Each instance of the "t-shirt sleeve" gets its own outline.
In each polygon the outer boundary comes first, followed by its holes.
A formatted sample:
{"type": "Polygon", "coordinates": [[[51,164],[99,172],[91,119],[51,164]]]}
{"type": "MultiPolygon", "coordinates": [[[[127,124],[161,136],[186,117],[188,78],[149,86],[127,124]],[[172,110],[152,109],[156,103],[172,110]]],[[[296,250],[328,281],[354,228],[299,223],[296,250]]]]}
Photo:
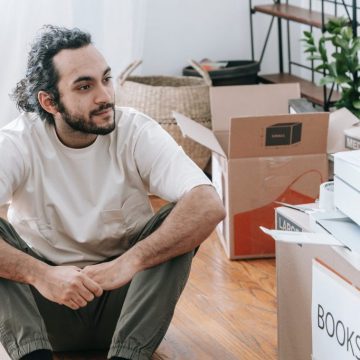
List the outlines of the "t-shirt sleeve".
{"type": "Polygon", "coordinates": [[[10,139],[4,134],[0,132],[0,207],[10,201],[14,193],[24,177],[25,171],[25,164],[24,159],[20,151],[11,139],[10,139]]]}
{"type": "Polygon", "coordinates": [[[200,185],[211,185],[212,183],[198,166],[187,156],[183,150],[167,132],[154,120],[149,120],[142,128],[136,140],[135,153],[135,159],[139,173],[143,180],[147,185],[151,193],[169,201],[177,201],[187,192],[193,188],[200,185]]]}

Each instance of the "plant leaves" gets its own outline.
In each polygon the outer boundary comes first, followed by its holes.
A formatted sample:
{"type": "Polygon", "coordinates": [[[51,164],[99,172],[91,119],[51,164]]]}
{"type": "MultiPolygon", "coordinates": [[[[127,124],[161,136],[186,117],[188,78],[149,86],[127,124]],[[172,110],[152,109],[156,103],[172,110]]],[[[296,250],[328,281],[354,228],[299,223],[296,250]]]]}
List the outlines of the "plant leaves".
{"type": "Polygon", "coordinates": [[[315,55],[311,55],[306,58],[308,60],[322,60],[321,56],[317,54],[313,54],[315,55]]]}
{"type": "Polygon", "coordinates": [[[335,37],[333,42],[335,46],[338,46],[343,49],[346,50],[349,48],[348,42],[344,39],[339,37],[335,37]]]}
{"type": "Polygon", "coordinates": [[[340,85],[346,83],[344,84],[351,82],[352,80],[351,78],[345,75],[337,75],[335,79],[335,83],[340,85]]]}
{"type": "Polygon", "coordinates": [[[314,71],[325,75],[320,81],[320,85],[336,84],[341,87],[341,99],[335,103],[336,107],[346,107],[355,114],[360,115],[360,64],[359,58],[360,54],[360,37],[354,37],[349,21],[347,17],[331,18],[325,26],[325,31],[318,40],[315,40],[312,31],[305,31],[303,41],[305,41],[304,51],[309,54],[308,60],[316,61],[314,67],[314,71]],[[337,48],[334,52],[332,45],[337,48]],[[358,72],[359,76],[356,76],[358,72]]]}
{"type": "Polygon", "coordinates": [[[327,70],[328,68],[327,64],[321,64],[317,66],[316,66],[314,70],[317,71],[323,70],[327,70]]]}
{"type": "Polygon", "coordinates": [[[356,100],[352,102],[352,106],[356,109],[360,110],[360,100],[356,100]]]}
{"type": "Polygon", "coordinates": [[[323,62],[327,62],[328,61],[327,52],[325,46],[324,39],[320,39],[319,44],[319,52],[323,61],[323,62]]]}
{"type": "Polygon", "coordinates": [[[342,28],[340,32],[341,36],[348,42],[353,38],[353,35],[352,28],[348,26],[343,28],[342,28]]]}
{"type": "Polygon", "coordinates": [[[314,46],[311,46],[305,49],[307,50],[303,51],[306,53],[310,52],[310,53],[318,51],[316,50],[318,49],[314,46]]]}
{"type": "Polygon", "coordinates": [[[333,62],[329,64],[328,68],[330,76],[335,77],[337,76],[337,73],[336,64],[337,63],[333,62]]]}
{"type": "Polygon", "coordinates": [[[335,77],[331,76],[326,76],[321,79],[320,78],[319,84],[322,85],[330,84],[335,82],[335,77]]]}

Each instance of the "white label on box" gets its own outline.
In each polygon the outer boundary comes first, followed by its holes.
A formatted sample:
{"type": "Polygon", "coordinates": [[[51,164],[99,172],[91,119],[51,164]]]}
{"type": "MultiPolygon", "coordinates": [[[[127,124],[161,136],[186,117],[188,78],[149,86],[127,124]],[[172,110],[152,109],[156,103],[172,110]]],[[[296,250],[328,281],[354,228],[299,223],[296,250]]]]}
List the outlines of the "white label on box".
{"type": "Polygon", "coordinates": [[[360,140],[349,136],[347,135],[345,135],[345,147],[352,150],[359,150],[360,148],[360,140]]]}
{"type": "Polygon", "coordinates": [[[312,288],[312,346],[313,358],[320,360],[352,360],[360,359],[360,291],[333,272],[317,261],[313,259],[312,276],[313,281],[312,288]]]}
{"type": "Polygon", "coordinates": [[[278,230],[289,231],[293,231],[302,232],[302,228],[290,220],[288,218],[277,212],[276,215],[276,229],[278,230]]]}

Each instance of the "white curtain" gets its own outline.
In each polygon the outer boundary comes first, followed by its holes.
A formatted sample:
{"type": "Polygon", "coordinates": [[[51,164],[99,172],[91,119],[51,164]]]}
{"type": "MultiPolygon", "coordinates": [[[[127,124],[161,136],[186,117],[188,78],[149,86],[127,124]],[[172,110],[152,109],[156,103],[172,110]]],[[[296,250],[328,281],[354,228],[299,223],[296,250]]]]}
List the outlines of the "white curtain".
{"type": "Polygon", "coordinates": [[[0,122],[0,128],[15,118],[18,112],[14,103],[9,96],[16,83],[24,76],[27,58],[27,53],[32,40],[38,29],[45,24],[61,25],[67,27],[78,27],[91,33],[96,46],[103,53],[113,70],[114,77],[133,60],[142,58],[145,26],[146,0],[15,0],[0,0],[0,107],[1,111],[0,122]]]}

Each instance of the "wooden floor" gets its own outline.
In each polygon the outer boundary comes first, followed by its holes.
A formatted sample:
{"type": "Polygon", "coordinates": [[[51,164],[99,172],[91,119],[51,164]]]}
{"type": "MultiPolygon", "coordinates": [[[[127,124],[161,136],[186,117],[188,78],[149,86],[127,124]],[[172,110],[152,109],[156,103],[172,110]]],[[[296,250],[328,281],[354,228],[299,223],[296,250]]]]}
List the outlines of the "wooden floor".
{"type": "MultiPolygon", "coordinates": [[[[179,302],[172,322],[164,340],[154,355],[152,360],[204,360],[208,359],[235,360],[269,360],[277,358],[277,343],[276,330],[277,326],[276,313],[275,265],[275,259],[239,261],[229,261],[225,256],[216,234],[214,233],[203,244],[194,259],[190,278],[179,302]]],[[[75,354],[56,354],[55,360],[105,360],[107,355],[103,353],[75,354]]],[[[0,347],[0,360],[7,360],[6,354],[0,347]]],[[[153,201],[154,207],[158,207],[162,202],[153,201]]]]}

